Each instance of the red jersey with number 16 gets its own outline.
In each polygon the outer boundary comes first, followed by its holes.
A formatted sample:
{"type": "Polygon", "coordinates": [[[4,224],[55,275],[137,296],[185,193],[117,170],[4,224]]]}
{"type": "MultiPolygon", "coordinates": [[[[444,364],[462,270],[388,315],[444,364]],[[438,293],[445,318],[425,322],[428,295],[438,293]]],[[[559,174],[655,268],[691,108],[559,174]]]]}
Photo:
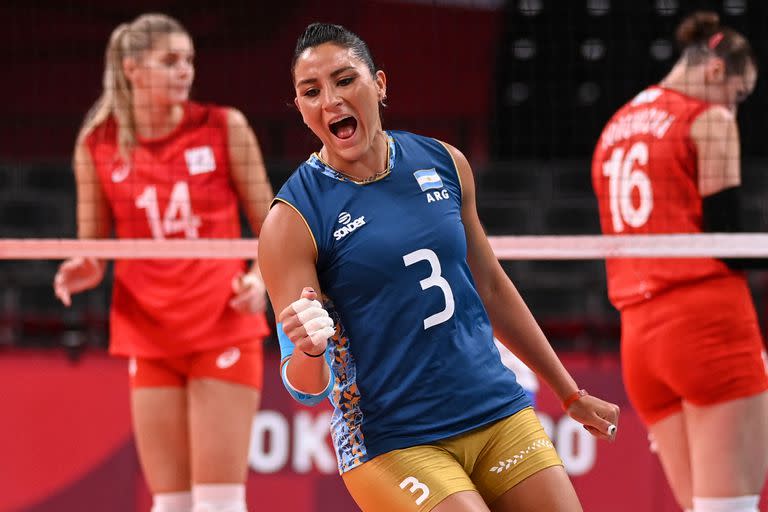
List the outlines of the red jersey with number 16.
{"type": "MultiPolygon", "coordinates": [[[[702,233],[702,199],[698,191],[697,149],[690,135],[691,125],[711,104],[659,86],[652,86],[639,94],[614,115],[603,130],[593,156],[592,167],[593,188],[597,196],[603,233],[610,235],[702,233]]],[[[678,284],[732,273],[724,263],[714,258],[608,258],[606,262],[609,298],[618,309],[650,298],[678,284]]]]}
{"type": "MultiPolygon", "coordinates": [[[[230,172],[226,108],[190,103],[185,104],[184,118],[173,131],[164,137],[149,140],[139,139],[133,151],[130,165],[121,160],[117,148],[117,125],[111,117],[90,133],[86,142],[102,188],[110,206],[117,238],[181,238],[239,238],[241,234],[237,196],[233,188],[230,172]]],[[[235,275],[246,270],[246,262],[239,260],[166,259],[150,260],[126,260],[116,260],[110,324],[110,351],[115,354],[152,358],[169,357],[255,340],[269,332],[264,315],[239,314],[227,304],[232,295],[231,281],[235,275]]]]}

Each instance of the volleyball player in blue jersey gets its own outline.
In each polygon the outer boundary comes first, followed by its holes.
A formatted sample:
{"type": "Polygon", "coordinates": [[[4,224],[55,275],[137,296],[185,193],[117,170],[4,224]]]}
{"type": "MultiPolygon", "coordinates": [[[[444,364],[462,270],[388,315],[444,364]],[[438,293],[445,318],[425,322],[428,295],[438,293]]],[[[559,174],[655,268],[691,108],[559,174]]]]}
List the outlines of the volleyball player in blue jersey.
{"type": "Polygon", "coordinates": [[[378,105],[386,98],[386,80],[361,39],[338,25],[312,24],[298,40],[293,63],[295,103],[306,124],[322,142],[322,148],[299,167],[279,193],[260,233],[259,262],[275,310],[279,312],[283,380],[289,392],[298,400],[312,405],[329,396],[335,408],[331,428],[341,474],[349,491],[363,511],[578,511],[582,509],[560,460],[532,410],[525,393],[501,361],[493,340],[494,333],[541,377],[563,401],[568,414],[598,437],[613,438],[619,408],[589,395],[579,388],[564,368],[492,252],[477,216],[472,172],[466,159],[457,149],[428,137],[382,129],[378,105]]]}

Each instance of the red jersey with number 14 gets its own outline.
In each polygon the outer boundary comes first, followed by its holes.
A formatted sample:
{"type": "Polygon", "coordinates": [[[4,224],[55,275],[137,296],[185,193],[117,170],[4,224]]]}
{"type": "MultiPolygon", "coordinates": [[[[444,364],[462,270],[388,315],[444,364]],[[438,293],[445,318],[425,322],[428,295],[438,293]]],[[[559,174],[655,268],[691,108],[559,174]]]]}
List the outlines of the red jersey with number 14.
{"type": "MultiPolygon", "coordinates": [[[[640,93],[614,115],[603,130],[593,156],[592,167],[593,186],[598,200],[603,234],[612,235],[698,233],[702,232],[702,199],[698,191],[697,149],[690,135],[691,125],[711,104],[659,86],[653,86],[640,93]]],[[[606,262],[609,298],[618,309],[650,298],[678,284],[731,273],[727,266],[719,260],[711,258],[608,258],[606,262]]]]}
{"type": "MultiPolygon", "coordinates": [[[[173,131],[164,137],[148,140],[139,139],[133,151],[130,166],[119,157],[116,140],[117,124],[110,118],[95,129],[86,140],[100,183],[110,206],[117,237],[166,239],[181,238],[239,238],[241,234],[237,197],[231,182],[226,109],[189,102],[185,106],[183,119],[173,131]]],[[[115,261],[110,331],[110,351],[115,354],[145,357],[170,357],[255,340],[269,332],[264,315],[239,314],[227,304],[232,295],[231,282],[235,275],[246,270],[246,262],[239,260],[210,260],[192,259],[126,260],[115,261]]]]}

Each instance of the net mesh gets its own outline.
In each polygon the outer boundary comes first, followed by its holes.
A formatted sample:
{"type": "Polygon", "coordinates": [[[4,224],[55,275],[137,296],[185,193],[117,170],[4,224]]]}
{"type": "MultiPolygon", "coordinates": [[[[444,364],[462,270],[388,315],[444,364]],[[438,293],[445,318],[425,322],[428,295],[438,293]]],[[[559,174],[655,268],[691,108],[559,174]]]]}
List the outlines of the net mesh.
{"type": "MultiPolygon", "coordinates": [[[[388,105],[383,111],[385,127],[410,130],[440,138],[460,148],[470,159],[476,176],[479,214],[503,265],[543,323],[617,326],[617,315],[606,299],[603,257],[621,250],[611,239],[587,238],[601,233],[590,175],[591,154],[598,136],[609,116],[642,88],[661,79],[678,55],[671,34],[684,15],[699,7],[717,10],[724,23],[747,35],[759,56],[766,53],[766,6],[759,2],[652,0],[648,2],[513,0],[392,1],[378,0],[357,3],[308,1],[271,3],[266,12],[254,3],[157,5],[183,23],[193,37],[196,53],[195,99],[235,106],[244,113],[258,137],[271,183],[276,191],[299,162],[319,146],[292,107],[293,94],[288,67],[296,37],[306,24],[317,19],[334,19],[361,34],[389,78],[388,105]],[[552,238],[504,238],[543,236],[552,238]]],[[[77,298],[72,309],[62,309],[50,291],[58,259],[72,254],[155,256],[173,246],[174,256],[254,255],[255,241],[175,242],[167,246],[144,241],[76,243],[75,186],[70,162],[75,136],[85,113],[100,93],[104,48],[112,28],[138,14],[119,2],[98,7],[61,4],[32,7],[12,2],[1,7],[4,19],[13,20],[6,31],[9,70],[15,78],[0,85],[7,98],[0,127],[0,276],[3,324],[0,344],[60,344],[63,331],[100,333],[106,324],[109,301],[109,276],[101,288],[77,298]],[[45,37],[29,39],[39,26],[46,26],[45,37]]],[[[761,114],[768,100],[763,81],[759,81],[755,92],[739,112],[745,191],[745,225],[748,231],[764,231],[768,214],[761,114]]],[[[763,238],[745,236],[741,238],[668,238],[619,242],[658,254],[689,250],[696,255],[762,256],[763,238]]],[[[764,291],[760,274],[750,278],[760,304],[764,291]]]]}
{"type": "MultiPolygon", "coordinates": [[[[4,53],[0,111],[0,349],[6,382],[0,404],[11,404],[0,438],[15,474],[0,500],[0,508],[19,509],[24,489],[57,494],[46,502],[30,491],[34,510],[85,510],[103,499],[105,510],[149,510],[149,494],[124,469],[139,473],[132,449],[102,467],[107,473],[84,471],[59,489],[45,471],[47,465],[60,473],[76,461],[88,461],[86,446],[99,443],[98,430],[126,431],[128,406],[114,398],[124,391],[125,369],[116,365],[113,379],[87,363],[107,356],[112,264],[99,287],[76,296],[68,309],[53,296],[52,280],[61,259],[76,256],[104,258],[252,258],[259,244],[245,226],[242,240],[183,239],[187,232],[164,233],[165,240],[77,240],[76,190],[72,166],[73,146],[85,114],[100,94],[105,46],[113,29],[147,9],[165,12],[181,21],[194,39],[196,76],[191,98],[235,107],[243,113],[258,138],[271,187],[277,191],[296,166],[321,146],[295,111],[289,65],[297,37],[307,24],[321,19],[341,23],[364,37],[388,79],[387,106],[382,109],[384,128],[411,131],[444,140],[465,152],[475,172],[478,211],[497,257],[579,384],[622,406],[621,450],[596,448],[581,426],[561,415],[559,400],[542,386],[541,417],[573,477],[585,508],[597,512],[612,510],[677,510],[655,459],[647,452],[645,433],[622,391],[619,352],[620,317],[607,299],[604,259],[608,257],[768,257],[768,180],[764,122],[768,96],[764,79],[739,111],[745,235],[600,236],[600,219],[590,173],[593,150],[608,117],[645,87],[659,81],[677,60],[673,31],[684,16],[696,9],[714,9],[728,25],[748,36],[761,63],[768,50],[768,2],[753,0],[390,0],[175,1],[113,2],[1,2],[1,41],[4,53]],[[75,377],[89,374],[113,385],[84,385],[75,377]],[[79,365],[61,368],[60,349],[79,365]],[[45,465],[42,453],[56,459],[45,465]],[[78,448],[70,457],[62,448],[78,448]]],[[[297,436],[311,427],[313,441],[319,431],[304,408],[280,420],[298,441],[271,433],[262,448],[287,441],[282,475],[260,469],[247,493],[269,509],[323,510],[345,493],[330,457],[328,479],[297,465],[302,444],[309,465],[319,463],[315,446],[297,436]],[[279,493],[282,478],[298,492],[279,493]],[[290,497],[304,505],[288,505],[290,497]]],[[[273,407],[291,407],[279,384],[276,339],[267,339],[266,392],[259,417],[276,424],[273,407]]],[[[156,203],[144,187],[127,204],[136,206],[133,220],[147,229],[167,211],[167,203],[156,203]],[[160,216],[147,216],[156,206],[160,216]]],[[[760,321],[766,320],[768,280],[761,272],[748,275],[760,321]]]]}

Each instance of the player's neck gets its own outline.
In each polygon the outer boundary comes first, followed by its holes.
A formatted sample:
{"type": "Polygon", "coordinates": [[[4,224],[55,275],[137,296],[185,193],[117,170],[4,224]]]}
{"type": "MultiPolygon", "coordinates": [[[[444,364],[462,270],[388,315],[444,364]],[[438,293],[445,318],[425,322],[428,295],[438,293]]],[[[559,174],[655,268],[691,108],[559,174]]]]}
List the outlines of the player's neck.
{"type": "Polygon", "coordinates": [[[358,159],[354,161],[349,161],[336,154],[329,153],[325,147],[321,149],[320,156],[326,163],[346,177],[355,181],[363,182],[382,173],[388,166],[388,138],[384,131],[379,130],[375,136],[369,150],[358,159]]]}
{"type": "Polygon", "coordinates": [[[133,112],[136,132],[139,137],[145,139],[154,139],[162,137],[168,134],[174,130],[182,120],[184,113],[183,105],[156,106],[149,104],[144,105],[134,105],[133,112]]]}
{"type": "Polygon", "coordinates": [[[689,66],[682,62],[674,66],[667,76],[660,82],[660,86],[674,90],[691,97],[707,100],[707,87],[703,69],[699,67],[695,67],[689,66]]]}

